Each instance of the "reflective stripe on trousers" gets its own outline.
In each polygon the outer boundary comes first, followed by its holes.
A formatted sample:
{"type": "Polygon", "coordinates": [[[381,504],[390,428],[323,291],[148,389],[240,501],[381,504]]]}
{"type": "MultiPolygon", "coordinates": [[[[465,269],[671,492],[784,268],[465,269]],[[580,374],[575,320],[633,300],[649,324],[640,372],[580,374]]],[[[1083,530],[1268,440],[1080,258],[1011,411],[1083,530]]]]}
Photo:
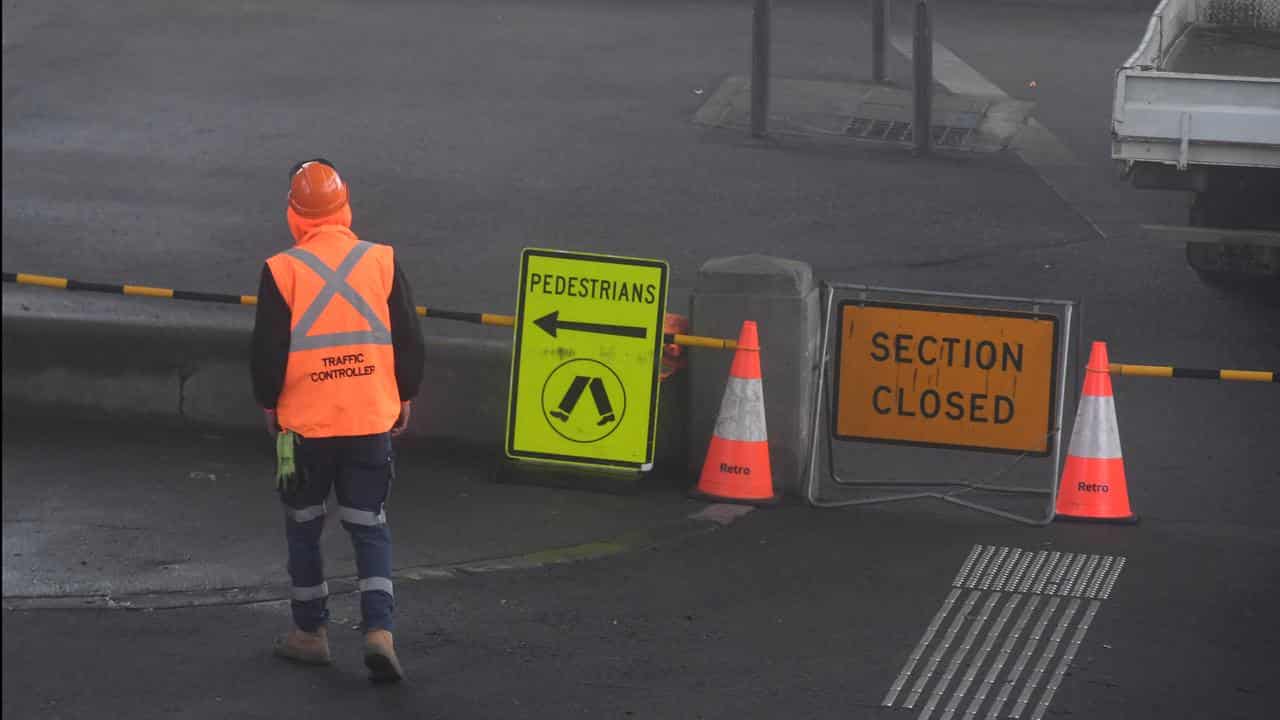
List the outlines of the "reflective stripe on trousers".
{"type": "Polygon", "coordinates": [[[328,598],[329,593],[329,589],[326,581],[317,585],[306,587],[301,587],[295,586],[291,588],[291,599],[300,602],[304,602],[328,598]]]}
{"type": "Polygon", "coordinates": [[[291,605],[295,623],[300,629],[311,631],[328,621],[327,598],[328,593],[320,541],[325,523],[325,501],[331,490],[336,490],[339,519],[349,535],[355,551],[363,624],[366,629],[391,629],[394,609],[390,530],[386,521],[385,502],[388,496],[393,472],[393,460],[389,435],[385,433],[369,437],[305,438],[299,443],[297,456],[302,482],[295,491],[281,495],[286,511],[286,532],[289,550],[288,568],[294,592],[291,605]]]}

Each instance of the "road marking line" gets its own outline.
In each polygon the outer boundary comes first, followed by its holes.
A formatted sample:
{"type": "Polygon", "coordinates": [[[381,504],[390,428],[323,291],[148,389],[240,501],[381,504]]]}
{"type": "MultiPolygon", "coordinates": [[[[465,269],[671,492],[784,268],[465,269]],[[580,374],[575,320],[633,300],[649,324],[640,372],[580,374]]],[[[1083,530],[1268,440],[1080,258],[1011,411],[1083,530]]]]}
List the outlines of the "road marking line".
{"type": "MultiPolygon", "coordinates": [[[[1011,633],[1006,639],[992,666],[965,713],[966,718],[975,718],[982,704],[994,686],[999,674],[1007,663],[1028,622],[1041,601],[1041,595],[1034,594],[1024,609],[1011,633]]],[[[1060,558],[1064,567],[1068,560],[1063,558],[1061,553],[1040,551],[1036,556],[1031,572],[1026,575],[1023,582],[1019,587],[1020,593],[1031,587],[1041,588],[1053,573],[1060,558]]],[[[1013,681],[1009,681],[1002,689],[1003,695],[1007,697],[1013,681]]],[[[1000,700],[1001,706],[1005,700],[1000,700]]]]}
{"type": "Polygon", "coordinates": [[[891,707],[908,679],[911,673],[938,629],[959,596],[960,588],[951,590],[940,608],[931,621],[921,639],[912,651],[899,674],[880,705],[887,707],[891,707]]]}
{"type": "Polygon", "coordinates": [[[951,720],[963,698],[968,691],[1003,629],[1009,618],[1020,602],[1021,597],[1017,595],[1011,595],[1005,604],[998,618],[987,634],[983,644],[980,648],[944,710],[939,720],[951,720]]]}
{"type": "Polygon", "coordinates": [[[1053,551],[1049,556],[1045,570],[1042,574],[1038,576],[1034,584],[1031,589],[1032,593],[1040,594],[1051,572],[1062,556],[1061,552],[1053,551]]]}
{"type": "Polygon", "coordinates": [[[1031,720],[1041,720],[1045,714],[1049,705],[1061,682],[1070,663],[1074,658],[1101,604],[1099,600],[1092,600],[1089,605],[1085,615],[1073,636],[1067,648],[1054,671],[1038,704],[1033,712],[1031,720]]]}
{"type": "Polygon", "coordinates": [[[1080,605],[1080,599],[1071,599],[1059,619],[1058,623],[1031,672],[1015,705],[1011,711],[1010,716],[1016,718],[1020,717],[1030,700],[1051,660],[1056,654],[1064,635],[1080,605]]]}
{"type": "Polygon", "coordinates": [[[1062,587],[1060,594],[1066,596],[1078,596],[1080,591],[1087,583],[1099,561],[1101,556],[1091,555],[1082,557],[1083,568],[1078,568],[1076,573],[1073,574],[1062,587]]]}
{"type": "Polygon", "coordinates": [[[1017,588],[1017,592],[1021,593],[1027,591],[1033,583],[1041,569],[1048,556],[1048,551],[1038,551],[1034,556],[1032,566],[1028,568],[1017,588]]]}
{"type": "Polygon", "coordinates": [[[988,558],[995,548],[987,548],[980,544],[975,544],[962,564],[960,569],[951,583],[953,587],[940,608],[930,622],[920,640],[913,649],[900,672],[882,702],[882,706],[891,707],[906,683],[915,667],[953,606],[967,580],[976,560],[986,549],[988,558]]]}
{"type": "Polygon", "coordinates": [[[1015,625],[1005,640],[991,667],[965,713],[965,717],[970,719],[975,718],[981,705],[993,687],[999,674],[1007,662],[1027,623],[1041,600],[1041,596],[1031,596],[1030,600],[1021,613],[1015,625]]]}
{"type": "Polygon", "coordinates": [[[955,587],[959,587],[962,583],[967,575],[974,562],[984,547],[975,543],[970,552],[951,584],[955,587]]]}
{"type": "Polygon", "coordinates": [[[1063,561],[1054,572],[1049,582],[1045,587],[1045,593],[1053,595],[1061,594],[1059,592],[1063,578],[1068,575],[1073,576],[1079,571],[1079,567],[1084,563],[1085,556],[1081,555],[1068,554],[1063,561]],[[1068,558],[1070,562],[1068,565],[1068,558]]]}
{"type": "Polygon", "coordinates": [[[1061,600],[1056,597],[1052,597],[1032,630],[1025,646],[1017,659],[987,716],[988,720],[993,720],[998,717],[1000,711],[1015,687],[1023,670],[1030,660],[1049,621],[1061,600]]]}
{"type": "Polygon", "coordinates": [[[996,589],[1002,591],[1015,592],[1022,582],[1022,579],[1035,557],[1028,551],[1023,551],[1019,550],[1019,558],[1013,572],[1004,584],[999,585],[996,589]]]}
{"type": "Polygon", "coordinates": [[[1114,556],[1105,556],[1086,592],[1084,596],[1094,599],[1098,599],[1099,594],[1101,587],[1107,576],[1115,560],[1114,556]]]}
{"type": "Polygon", "coordinates": [[[1092,555],[1084,571],[1072,590],[1072,596],[1077,597],[1083,596],[1087,589],[1087,585],[1092,583],[1092,579],[1101,559],[1102,556],[1092,555]]]}
{"type": "Polygon", "coordinates": [[[997,579],[1005,576],[1008,571],[1005,567],[1005,560],[1011,549],[1007,547],[1000,547],[995,560],[978,586],[979,589],[986,590],[990,588],[991,583],[997,579]]]}
{"type": "Polygon", "coordinates": [[[914,685],[903,707],[913,709],[922,694],[923,690],[955,638],[967,615],[972,609],[981,593],[975,590],[969,593],[964,604],[954,617],[945,635],[914,685]]]}
{"type": "Polygon", "coordinates": [[[966,581],[963,586],[970,589],[975,588],[981,578],[981,576],[991,558],[996,552],[996,546],[991,546],[986,548],[981,557],[966,581]]]}
{"type": "Polygon", "coordinates": [[[930,698],[918,717],[918,720],[927,720],[943,697],[952,680],[957,673],[998,601],[1004,596],[1000,593],[992,593],[984,605],[978,616],[974,620],[961,646],[953,655],[944,674],[935,686],[930,698]]]}
{"type": "Polygon", "coordinates": [[[1099,599],[1104,600],[1109,598],[1114,585],[1118,578],[1126,562],[1126,558],[1120,556],[1111,574],[1105,582],[1102,589],[1099,599]]]}

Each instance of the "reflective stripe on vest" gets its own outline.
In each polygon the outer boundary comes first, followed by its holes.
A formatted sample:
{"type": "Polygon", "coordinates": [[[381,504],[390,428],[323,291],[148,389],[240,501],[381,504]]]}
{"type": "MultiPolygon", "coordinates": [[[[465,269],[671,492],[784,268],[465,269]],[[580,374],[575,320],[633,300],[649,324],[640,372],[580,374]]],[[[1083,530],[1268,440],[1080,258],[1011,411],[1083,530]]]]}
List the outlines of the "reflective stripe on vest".
{"type": "Polygon", "coordinates": [[[307,237],[307,242],[272,257],[267,263],[290,310],[289,352],[284,382],[276,407],[280,425],[308,438],[370,435],[385,432],[393,425],[401,406],[395,371],[395,358],[386,299],[394,282],[394,257],[391,247],[362,241],[344,227],[321,228],[307,237]]]}
{"type": "Polygon", "coordinates": [[[303,314],[292,331],[290,352],[337,347],[359,344],[392,345],[391,333],[361,295],[346,282],[347,278],[372,245],[358,240],[336,269],[332,271],[319,257],[300,247],[295,247],[284,253],[300,261],[322,278],[326,284],[303,314]],[[308,333],[337,294],[342,295],[369,324],[370,331],[358,331],[309,336],[308,333]]]}

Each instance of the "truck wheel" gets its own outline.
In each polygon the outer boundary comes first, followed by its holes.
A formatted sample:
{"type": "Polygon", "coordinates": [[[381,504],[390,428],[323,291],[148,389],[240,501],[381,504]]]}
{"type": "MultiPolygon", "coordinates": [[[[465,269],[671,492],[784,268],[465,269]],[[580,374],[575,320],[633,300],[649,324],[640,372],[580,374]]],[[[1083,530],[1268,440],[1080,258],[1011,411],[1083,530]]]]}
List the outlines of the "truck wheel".
{"type": "Polygon", "coordinates": [[[1280,303],[1280,247],[1216,242],[1186,242],[1186,259],[1203,283],[1217,290],[1234,295],[1245,295],[1272,304],[1280,303]]]}
{"type": "MultiPolygon", "coordinates": [[[[1195,271],[1203,283],[1220,290],[1229,290],[1232,283],[1232,273],[1222,271],[1220,253],[1221,247],[1214,243],[1189,242],[1185,244],[1186,261],[1195,271]]],[[[1188,210],[1188,225],[1195,227],[1213,227],[1210,217],[1217,215],[1211,195],[1207,192],[1195,193],[1188,210]]]]}
{"type": "Polygon", "coordinates": [[[1202,283],[1219,290],[1228,291],[1232,289],[1233,280],[1238,279],[1234,273],[1211,269],[1217,265],[1211,261],[1206,262],[1204,257],[1205,253],[1205,244],[1187,242],[1186,247],[1186,255],[1188,264],[1193,268],[1202,283]]]}
{"type": "MultiPolygon", "coordinates": [[[[1202,282],[1224,292],[1269,295],[1280,291],[1280,247],[1272,241],[1255,242],[1251,238],[1245,241],[1227,242],[1222,241],[1186,242],[1186,261],[1197,273],[1202,282]]],[[[1189,225],[1195,227],[1228,229],[1266,227],[1265,218],[1259,215],[1259,209],[1268,207],[1270,202],[1251,188],[1222,185],[1217,191],[1197,192],[1189,210],[1189,225]]]]}

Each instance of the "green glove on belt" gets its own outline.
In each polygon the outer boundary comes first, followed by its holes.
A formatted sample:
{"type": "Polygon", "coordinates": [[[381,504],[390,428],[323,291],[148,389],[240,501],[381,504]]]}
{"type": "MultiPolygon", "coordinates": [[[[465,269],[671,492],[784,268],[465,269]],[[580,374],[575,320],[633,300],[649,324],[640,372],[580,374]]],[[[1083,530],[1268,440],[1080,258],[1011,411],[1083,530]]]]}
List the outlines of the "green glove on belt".
{"type": "Polygon", "coordinates": [[[284,430],[278,433],[276,446],[277,458],[277,468],[276,473],[277,489],[282,492],[293,492],[300,483],[295,460],[296,436],[292,431],[284,430]]]}

